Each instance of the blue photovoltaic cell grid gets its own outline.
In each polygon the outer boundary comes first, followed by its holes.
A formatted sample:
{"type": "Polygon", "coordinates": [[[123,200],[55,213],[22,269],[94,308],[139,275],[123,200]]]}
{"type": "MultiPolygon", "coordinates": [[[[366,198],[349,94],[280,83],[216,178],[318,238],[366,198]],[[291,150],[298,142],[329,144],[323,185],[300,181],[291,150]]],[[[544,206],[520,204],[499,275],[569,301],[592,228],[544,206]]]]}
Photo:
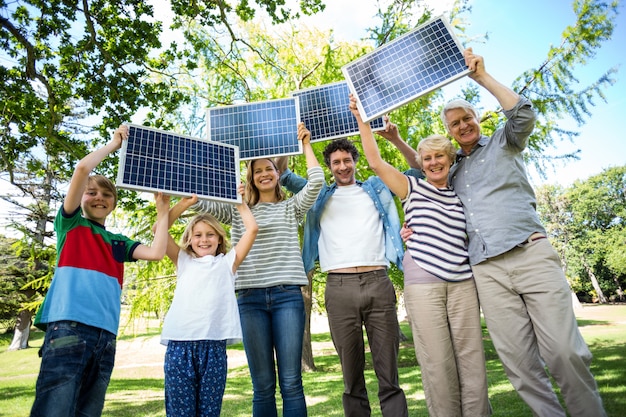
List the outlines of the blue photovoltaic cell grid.
{"type": "MultiPolygon", "coordinates": [[[[347,82],[343,81],[296,91],[291,94],[299,98],[300,119],[311,132],[311,142],[321,141],[351,136],[359,134],[358,126],[355,118],[349,109],[349,90],[347,82]]],[[[379,117],[371,121],[370,126],[374,132],[385,128],[383,118],[379,117]]]]}
{"type": "Polygon", "coordinates": [[[352,92],[356,95],[363,120],[367,121],[383,115],[433,90],[451,82],[465,75],[469,72],[465,64],[460,44],[447,24],[442,17],[438,17],[366,55],[344,66],[342,70],[352,92]]]}
{"type": "Polygon", "coordinates": [[[207,136],[209,140],[239,146],[240,160],[247,160],[256,158],[298,154],[302,153],[302,147],[300,142],[297,138],[297,125],[299,121],[299,113],[298,98],[279,99],[207,109],[207,136]]]}
{"type": "Polygon", "coordinates": [[[234,203],[241,203],[241,196],[238,191],[240,173],[239,154],[237,147],[230,145],[210,142],[206,140],[178,135],[173,133],[129,124],[129,139],[123,142],[118,171],[117,186],[137,191],[162,191],[167,194],[181,196],[197,194],[199,198],[234,203]]]}

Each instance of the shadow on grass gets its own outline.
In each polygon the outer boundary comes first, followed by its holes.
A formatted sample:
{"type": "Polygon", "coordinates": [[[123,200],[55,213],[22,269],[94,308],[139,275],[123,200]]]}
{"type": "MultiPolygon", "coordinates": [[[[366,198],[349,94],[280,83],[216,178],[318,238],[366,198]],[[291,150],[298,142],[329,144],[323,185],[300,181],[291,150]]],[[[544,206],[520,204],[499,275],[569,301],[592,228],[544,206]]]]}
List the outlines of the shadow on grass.
{"type": "MultiPolygon", "coordinates": [[[[590,350],[593,354],[592,369],[600,390],[609,417],[621,417],[626,415],[626,347],[623,336],[617,336],[614,330],[588,341],[590,350]]],[[[315,358],[317,372],[307,372],[303,374],[304,387],[310,416],[339,417],[343,416],[342,405],[343,384],[340,364],[328,333],[313,334],[313,343],[327,343],[315,358]]],[[[28,415],[34,396],[34,387],[39,361],[34,348],[31,352],[0,352],[0,387],[0,417],[15,417],[28,415]],[[32,364],[16,373],[6,372],[30,357],[32,364]]],[[[134,417],[139,416],[164,417],[163,380],[159,378],[119,378],[110,381],[103,417],[134,417]]],[[[533,414],[512,387],[506,376],[487,331],[483,325],[483,336],[489,385],[489,393],[495,416],[525,416],[533,414]]],[[[406,395],[409,406],[409,414],[413,417],[427,416],[419,366],[415,358],[410,328],[406,322],[401,322],[401,329],[408,339],[400,344],[399,365],[399,378],[406,395]]],[[[250,417],[252,408],[252,390],[249,372],[246,365],[229,371],[222,411],[222,415],[230,417],[250,417]]],[[[377,383],[369,352],[366,356],[366,379],[373,417],[381,416],[377,396],[377,383]]],[[[610,325],[611,321],[579,319],[579,326],[600,326],[610,325]]],[[[36,331],[31,333],[31,346],[39,348],[44,332],[36,331]]],[[[11,335],[0,335],[0,343],[10,343],[11,335]]],[[[243,345],[239,344],[228,348],[243,351],[243,345]]],[[[554,383],[558,397],[562,400],[559,390],[554,383]]],[[[280,394],[278,400],[280,409],[280,394]]]]}
{"type": "Polygon", "coordinates": [[[121,379],[111,380],[107,393],[104,410],[102,415],[108,417],[154,416],[165,416],[163,392],[164,388],[164,383],[162,379],[144,378],[146,379],[121,379]]]}

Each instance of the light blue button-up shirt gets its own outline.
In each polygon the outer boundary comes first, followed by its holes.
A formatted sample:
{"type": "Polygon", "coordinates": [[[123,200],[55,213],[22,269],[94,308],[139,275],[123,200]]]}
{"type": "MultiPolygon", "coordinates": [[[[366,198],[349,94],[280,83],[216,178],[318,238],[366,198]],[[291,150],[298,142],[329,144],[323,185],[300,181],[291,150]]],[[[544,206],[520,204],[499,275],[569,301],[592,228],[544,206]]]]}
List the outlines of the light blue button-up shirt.
{"type": "Polygon", "coordinates": [[[535,232],[545,233],[536,210],[535,192],[529,182],[522,153],[527,145],[529,137],[534,127],[536,116],[530,101],[522,97],[514,107],[504,113],[508,119],[504,127],[496,130],[491,138],[483,135],[468,156],[459,150],[456,164],[451,168],[450,182],[463,204],[466,217],[469,240],[469,252],[470,264],[474,265],[508,251],[525,241],[535,232]]]}

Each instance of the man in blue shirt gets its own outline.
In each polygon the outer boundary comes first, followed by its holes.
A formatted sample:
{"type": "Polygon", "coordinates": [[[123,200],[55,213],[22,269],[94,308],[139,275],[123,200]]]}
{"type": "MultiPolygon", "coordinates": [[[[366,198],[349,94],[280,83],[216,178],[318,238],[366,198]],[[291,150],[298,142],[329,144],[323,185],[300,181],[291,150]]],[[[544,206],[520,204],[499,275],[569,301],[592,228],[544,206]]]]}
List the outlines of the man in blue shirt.
{"type": "MultiPolygon", "coordinates": [[[[335,180],[333,184],[324,186],[315,203],[308,212],[304,231],[303,258],[306,273],[311,273],[315,267],[315,261],[319,260],[321,270],[328,273],[325,295],[325,300],[331,335],[342,366],[344,385],[343,403],[345,416],[367,417],[371,414],[364,375],[365,355],[362,325],[366,329],[374,367],[379,383],[379,398],[382,415],[386,417],[401,417],[408,416],[405,394],[399,385],[397,363],[399,340],[395,291],[386,271],[391,261],[401,268],[404,250],[400,234],[400,220],[392,193],[377,176],[372,176],[363,182],[355,180],[355,167],[359,157],[358,149],[347,138],[331,141],[324,151],[324,159],[335,180]]],[[[277,162],[281,175],[281,184],[292,192],[298,192],[307,181],[287,169],[287,158],[282,156],[277,162]]],[[[414,152],[406,143],[398,144],[392,141],[404,153],[414,152]]],[[[408,157],[410,165],[416,160],[408,157]]]]}
{"type": "Polygon", "coordinates": [[[469,240],[469,254],[481,305],[492,340],[513,386],[536,415],[566,417],[544,368],[544,362],[560,388],[569,413],[573,417],[606,416],[595,380],[589,369],[592,356],[579,331],[573,309],[570,289],[563,272],[559,257],[550,244],[536,211],[535,195],[527,177],[522,153],[526,147],[535,122],[536,116],[530,102],[496,80],[485,71],[483,58],[468,48],[465,52],[465,60],[471,72],[469,76],[497,99],[508,119],[504,127],[496,130],[491,138],[481,135],[477,110],[465,100],[453,100],[442,109],[442,119],[449,133],[460,146],[456,163],[450,171],[450,181],[465,207],[469,240]]]}

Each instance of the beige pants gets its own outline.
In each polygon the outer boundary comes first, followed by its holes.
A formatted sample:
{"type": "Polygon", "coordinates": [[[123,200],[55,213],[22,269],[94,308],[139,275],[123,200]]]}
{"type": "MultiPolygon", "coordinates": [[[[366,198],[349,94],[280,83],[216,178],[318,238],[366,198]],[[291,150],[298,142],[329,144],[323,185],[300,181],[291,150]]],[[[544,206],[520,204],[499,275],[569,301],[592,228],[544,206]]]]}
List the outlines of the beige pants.
{"type": "Polygon", "coordinates": [[[430,417],[472,417],[489,416],[491,412],[488,396],[486,370],[478,301],[475,285],[473,279],[460,282],[446,282],[413,284],[405,287],[404,298],[412,329],[416,355],[420,364],[422,379],[428,409],[430,417]]]}
{"type": "Polygon", "coordinates": [[[492,340],[511,383],[536,416],[565,416],[545,369],[545,364],[561,389],[569,414],[573,417],[601,417],[606,416],[595,380],[589,369],[592,356],[579,331],[573,310],[571,292],[562,270],[559,258],[547,239],[539,239],[472,267],[481,305],[492,340]]]}

